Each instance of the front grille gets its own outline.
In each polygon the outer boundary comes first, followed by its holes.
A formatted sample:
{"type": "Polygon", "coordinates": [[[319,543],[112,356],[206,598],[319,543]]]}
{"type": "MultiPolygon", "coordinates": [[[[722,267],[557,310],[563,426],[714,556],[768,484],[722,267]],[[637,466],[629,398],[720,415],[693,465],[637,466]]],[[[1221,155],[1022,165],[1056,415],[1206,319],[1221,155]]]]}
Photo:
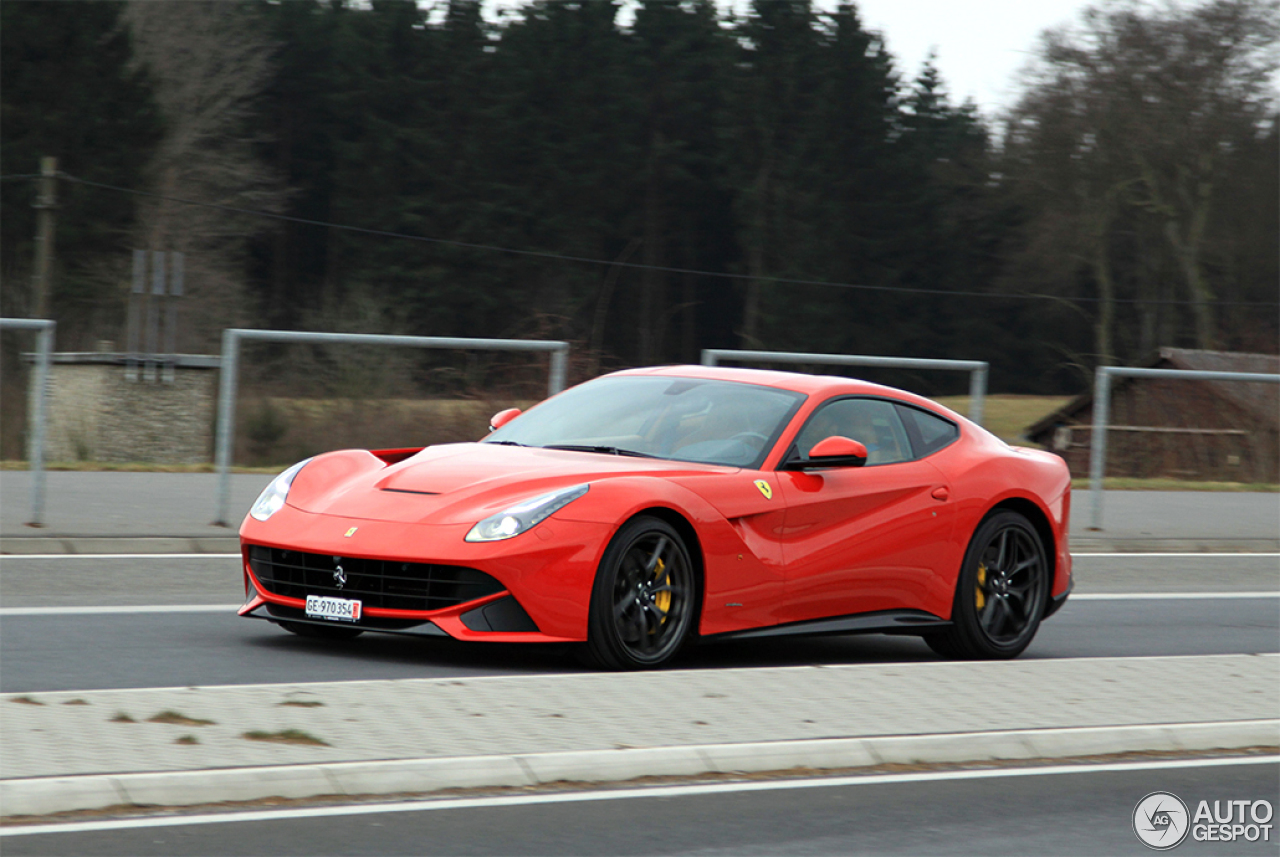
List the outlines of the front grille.
{"type": "Polygon", "coordinates": [[[436,610],[467,602],[503,591],[504,587],[494,578],[476,569],[456,566],[341,557],[250,545],[249,562],[255,576],[269,593],[304,600],[308,594],[324,595],[361,600],[365,607],[421,611],[436,610]],[[340,565],[346,582],[339,587],[337,570],[340,565]]]}

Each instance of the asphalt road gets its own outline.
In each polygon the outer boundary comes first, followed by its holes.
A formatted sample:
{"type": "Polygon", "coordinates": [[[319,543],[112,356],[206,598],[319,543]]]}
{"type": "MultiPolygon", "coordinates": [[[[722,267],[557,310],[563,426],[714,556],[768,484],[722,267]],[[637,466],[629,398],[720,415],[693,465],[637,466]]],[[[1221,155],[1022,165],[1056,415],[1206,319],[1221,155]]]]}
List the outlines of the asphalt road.
{"type": "MultiPolygon", "coordinates": [[[[343,807],[292,812],[245,822],[232,813],[198,823],[121,828],[110,823],[84,831],[5,837],[5,855],[401,855],[736,855],[818,855],[872,853],[886,855],[1135,855],[1151,853],[1133,833],[1132,815],[1137,802],[1153,791],[1171,791],[1195,810],[1199,801],[1264,800],[1280,807],[1280,765],[1271,762],[1194,767],[1150,763],[1114,770],[1094,768],[1015,774],[1000,772],[904,775],[899,781],[838,779],[679,787],[654,792],[635,789],[462,802],[433,801],[363,807],[358,815],[343,807]]],[[[1271,842],[1197,842],[1190,836],[1177,849],[1178,855],[1275,855],[1278,821],[1272,816],[1271,842]]]]}
{"type": "MultiPolygon", "coordinates": [[[[465,676],[578,671],[582,669],[564,647],[471,645],[370,634],[344,643],[300,639],[268,623],[237,618],[232,607],[241,594],[237,561],[227,557],[6,559],[0,579],[0,648],[4,653],[0,692],[465,676]],[[188,606],[195,612],[126,612],[139,605],[188,606]],[[90,604],[123,612],[73,612],[90,604]]],[[[1280,651],[1280,597],[1223,597],[1280,589],[1276,556],[1191,556],[1179,557],[1090,557],[1079,560],[1077,596],[1044,626],[1024,658],[1224,654],[1280,651]],[[1200,592],[1203,597],[1127,598],[1153,591],[1169,596],[1200,592]]],[[[710,644],[695,648],[679,664],[687,668],[931,660],[936,657],[916,638],[873,635],[710,644]]]]}
{"type": "MultiPolygon", "coordinates": [[[[239,555],[180,555],[90,556],[60,556],[36,557],[17,555],[0,557],[0,608],[125,605],[198,604],[214,605],[240,603],[244,595],[239,555]]],[[[1074,559],[1077,593],[1134,592],[1214,592],[1280,590],[1280,554],[1186,554],[1077,554],[1074,559]]]]}

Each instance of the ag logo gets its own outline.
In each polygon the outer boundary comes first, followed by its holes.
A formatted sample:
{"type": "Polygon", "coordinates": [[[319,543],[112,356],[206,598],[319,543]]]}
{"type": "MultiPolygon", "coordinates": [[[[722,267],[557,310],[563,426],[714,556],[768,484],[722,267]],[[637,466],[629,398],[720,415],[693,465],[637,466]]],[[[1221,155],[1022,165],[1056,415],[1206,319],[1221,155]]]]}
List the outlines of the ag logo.
{"type": "Polygon", "coordinates": [[[344,537],[349,538],[353,536],[357,532],[358,528],[353,526],[344,533],[344,537]]]}
{"type": "Polygon", "coordinates": [[[766,499],[771,499],[773,494],[771,487],[767,481],[761,479],[754,482],[755,485],[766,499]]]}
{"type": "Polygon", "coordinates": [[[333,573],[333,579],[335,584],[338,589],[342,589],[348,581],[347,573],[343,568],[341,564],[337,564],[333,573]]]}
{"type": "Polygon", "coordinates": [[[1165,792],[1154,792],[1144,797],[1134,808],[1132,822],[1134,832],[1143,844],[1155,850],[1169,850],[1182,843],[1190,830],[1190,820],[1186,805],[1175,795],[1165,792]]]}

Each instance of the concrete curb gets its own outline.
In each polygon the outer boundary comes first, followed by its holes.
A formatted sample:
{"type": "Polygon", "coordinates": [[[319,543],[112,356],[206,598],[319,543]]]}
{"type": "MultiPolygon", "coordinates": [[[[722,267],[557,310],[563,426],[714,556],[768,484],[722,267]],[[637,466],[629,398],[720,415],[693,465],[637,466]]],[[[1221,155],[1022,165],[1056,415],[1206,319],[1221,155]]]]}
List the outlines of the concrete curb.
{"type": "MultiPolygon", "coordinates": [[[[238,554],[240,550],[238,536],[164,537],[48,537],[23,535],[0,538],[0,555],[9,556],[37,555],[136,554],[238,554]]],[[[1211,552],[1264,553],[1280,552],[1280,539],[1118,539],[1073,537],[1071,545],[1073,554],[1106,553],[1207,553],[1211,552]]]]}
{"type": "Polygon", "coordinates": [[[299,799],[331,795],[370,795],[425,792],[457,788],[540,786],[560,781],[619,782],[646,776],[694,776],[713,773],[756,773],[804,768],[839,769],[891,764],[957,763],[1062,758],[1146,751],[1185,752],[1280,746],[1280,718],[1244,721],[1048,729],[752,743],[399,760],[0,780],[0,816],[15,817],[120,806],[186,806],[227,801],[249,801],[275,797],[299,799]]]}

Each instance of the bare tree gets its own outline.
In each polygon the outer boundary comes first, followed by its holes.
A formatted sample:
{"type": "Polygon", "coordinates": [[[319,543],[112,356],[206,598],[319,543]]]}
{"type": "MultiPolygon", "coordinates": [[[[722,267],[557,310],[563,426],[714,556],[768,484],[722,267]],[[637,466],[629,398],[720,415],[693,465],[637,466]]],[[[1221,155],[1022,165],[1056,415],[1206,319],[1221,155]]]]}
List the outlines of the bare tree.
{"type": "Polygon", "coordinates": [[[1267,126],[1276,103],[1273,87],[1280,33],[1280,4],[1272,0],[1218,0],[1190,8],[1171,4],[1158,7],[1129,0],[1085,11],[1081,29],[1046,33],[1024,97],[1010,118],[1007,149],[1018,180],[1037,205],[1034,231],[1070,219],[1100,303],[1095,323],[1097,358],[1104,363],[1113,358],[1113,328],[1120,285],[1114,267],[1123,261],[1128,298],[1151,302],[1141,308],[1144,330],[1159,327],[1146,318],[1160,313],[1150,286],[1167,269],[1177,270],[1181,291],[1190,303],[1195,341],[1200,348],[1213,348],[1219,339],[1214,310],[1219,293],[1206,263],[1211,222],[1223,204],[1222,180],[1233,167],[1233,154],[1267,126]],[[1141,241],[1148,234],[1158,235],[1170,265],[1161,258],[1156,243],[1141,241]]]}
{"type": "Polygon", "coordinates": [[[245,315],[244,268],[248,239],[270,226],[270,222],[212,206],[260,210],[280,210],[284,195],[273,175],[256,155],[248,123],[257,98],[270,78],[273,46],[246,6],[228,2],[155,2],[130,0],[122,18],[132,34],[136,63],[149,70],[166,127],[165,135],[149,168],[153,189],[158,196],[141,210],[139,239],[148,249],[182,251],[186,256],[186,347],[211,347],[219,329],[233,325],[245,315]]]}

